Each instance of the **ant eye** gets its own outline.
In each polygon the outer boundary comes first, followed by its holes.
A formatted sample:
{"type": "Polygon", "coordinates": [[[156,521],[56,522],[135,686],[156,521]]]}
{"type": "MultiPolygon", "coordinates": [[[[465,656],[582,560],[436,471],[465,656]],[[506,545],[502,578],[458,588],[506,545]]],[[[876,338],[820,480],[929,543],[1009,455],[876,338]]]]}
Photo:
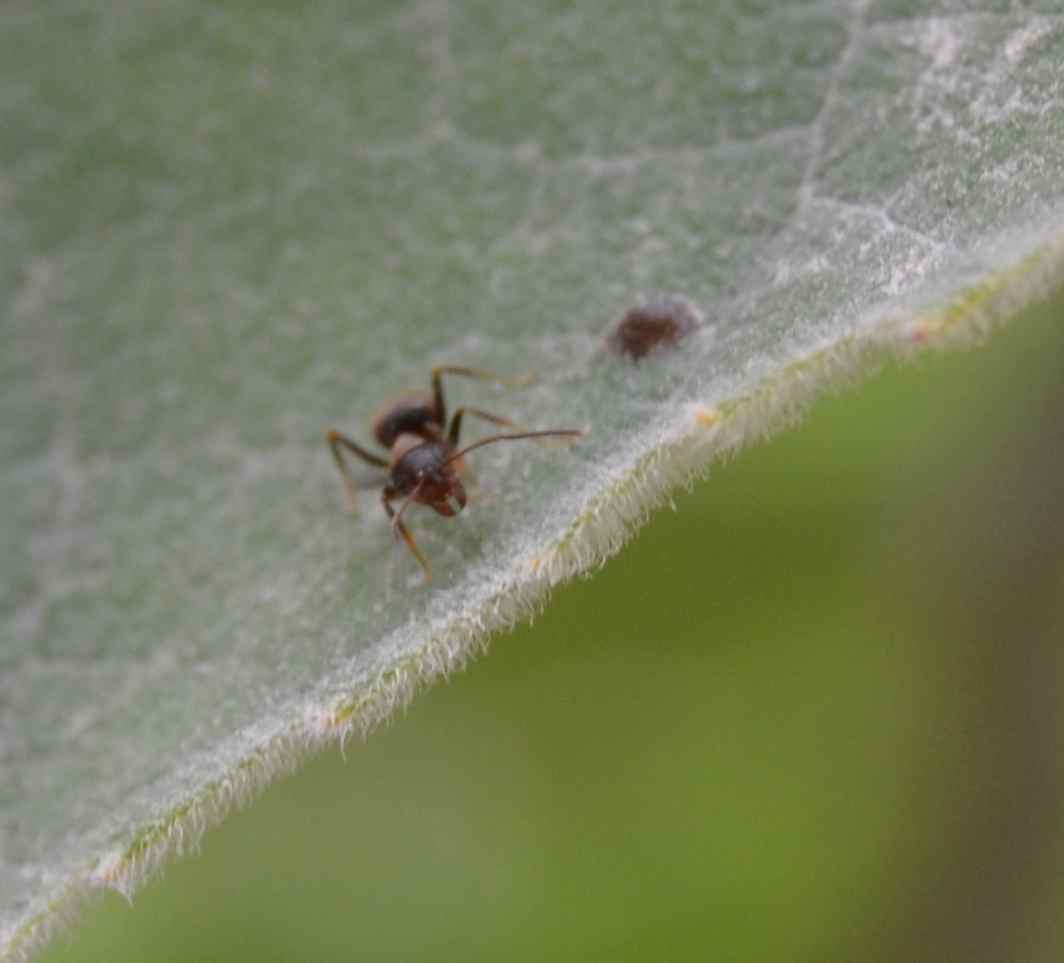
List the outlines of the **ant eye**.
{"type": "Polygon", "coordinates": [[[674,347],[701,322],[700,314],[691,302],[672,296],[631,308],[615,326],[606,339],[610,349],[637,361],[660,347],[674,347]]]}

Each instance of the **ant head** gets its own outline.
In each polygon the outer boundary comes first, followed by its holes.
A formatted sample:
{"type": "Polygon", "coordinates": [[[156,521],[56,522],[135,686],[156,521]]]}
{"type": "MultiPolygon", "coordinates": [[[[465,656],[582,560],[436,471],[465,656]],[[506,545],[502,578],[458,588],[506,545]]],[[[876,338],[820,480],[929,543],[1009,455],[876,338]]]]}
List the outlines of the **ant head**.
{"type": "Polygon", "coordinates": [[[391,488],[399,495],[408,495],[416,502],[430,507],[443,516],[452,517],[464,508],[467,500],[465,491],[452,460],[453,447],[445,441],[421,441],[409,435],[401,435],[393,449],[394,462],[391,471],[391,488]]]}
{"type": "Polygon", "coordinates": [[[467,496],[461,481],[453,471],[446,471],[442,484],[431,486],[427,503],[438,513],[447,517],[452,517],[458,514],[467,505],[467,496]]]}

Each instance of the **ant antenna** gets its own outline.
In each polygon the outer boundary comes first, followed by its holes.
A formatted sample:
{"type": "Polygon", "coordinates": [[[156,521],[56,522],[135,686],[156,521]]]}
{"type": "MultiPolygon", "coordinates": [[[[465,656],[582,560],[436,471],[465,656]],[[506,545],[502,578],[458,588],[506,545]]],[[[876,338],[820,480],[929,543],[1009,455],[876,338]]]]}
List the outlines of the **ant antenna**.
{"type": "Polygon", "coordinates": [[[445,460],[445,465],[457,460],[473,450],[499,441],[524,439],[554,436],[575,437],[581,437],[586,433],[582,430],[560,429],[495,435],[482,439],[462,449],[445,460]]]}
{"type": "Polygon", "coordinates": [[[431,369],[434,377],[438,374],[454,374],[478,379],[495,383],[499,385],[517,387],[525,386],[535,383],[538,377],[536,371],[528,371],[519,375],[509,376],[504,376],[482,369],[463,366],[445,365],[431,369]]]}

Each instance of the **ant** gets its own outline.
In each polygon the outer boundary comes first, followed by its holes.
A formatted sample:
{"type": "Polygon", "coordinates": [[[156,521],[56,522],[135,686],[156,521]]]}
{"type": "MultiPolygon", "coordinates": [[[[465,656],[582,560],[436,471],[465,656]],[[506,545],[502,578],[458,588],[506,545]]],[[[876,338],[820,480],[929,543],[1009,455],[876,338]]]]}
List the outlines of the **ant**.
{"type": "Polygon", "coordinates": [[[343,480],[350,508],[355,509],[357,488],[340,450],[345,449],[370,464],[389,471],[381,495],[382,505],[390,520],[393,532],[401,536],[422,567],[426,583],[431,580],[431,568],[401,516],[411,502],[427,505],[444,517],[453,517],[467,505],[467,495],[458,474],[464,456],[475,449],[501,441],[548,437],[580,437],[584,432],[570,429],[497,433],[460,449],[458,443],[464,414],[470,414],[504,428],[519,428],[513,421],[466,405],[455,410],[448,425],[442,378],[444,374],[464,376],[504,384],[523,384],[530,380],[529,376],[507,379],[479,369],[456,366],[440,366],[431,371],[432,393],[406,394],[379,412],[372,422],[372,432],[378,443],[390,451],[390,459],[374,454],[334,429],[327,433],[328,443],[343,480]],[[397,512],[391,502],[403,498],[397,512]]]}

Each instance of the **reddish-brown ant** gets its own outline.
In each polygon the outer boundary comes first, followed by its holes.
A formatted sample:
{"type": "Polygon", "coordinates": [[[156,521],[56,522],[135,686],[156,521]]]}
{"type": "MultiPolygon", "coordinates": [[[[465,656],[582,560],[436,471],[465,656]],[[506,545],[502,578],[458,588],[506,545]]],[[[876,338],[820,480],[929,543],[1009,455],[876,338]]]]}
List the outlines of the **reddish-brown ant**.
{"type": "Polygon", "coordinates": [[[570,429],[502,433],[486,437],[462,449],[458,445],[463,416],[467,413],[503,427],[517,427],[512,421],[473,407],[464,406],[457,409],[447,425],[447,412],[442,383],[442,374],[460,375],[503,383],[523,383],[527,378],[505,379],[481,370],[466,367],[446,366],[432,369],[432,394],[408,394],[385,408],[372,421],[372,431],[377,441],[391,452],[388,459],[372,453],[341,433],[331,429],[326,437],[344,483],[349,503],[354,508],[356,497],[356,486],[341,452],[342,447],[370,464],[389,471],[380,499],[395,531],[401,536],[424,570],[426,583],[431,579],[430,565],[401,516],[411,502],[427,505],[443,516],[453,517],[467,505],[467,495],[458,474],[458,468],[464,455],[477,448],[500,441],[547,437],[578,437],[584,432],[570,429]],[[399,498],[404,499],[397,512],[390,503],[399,498]]]}

